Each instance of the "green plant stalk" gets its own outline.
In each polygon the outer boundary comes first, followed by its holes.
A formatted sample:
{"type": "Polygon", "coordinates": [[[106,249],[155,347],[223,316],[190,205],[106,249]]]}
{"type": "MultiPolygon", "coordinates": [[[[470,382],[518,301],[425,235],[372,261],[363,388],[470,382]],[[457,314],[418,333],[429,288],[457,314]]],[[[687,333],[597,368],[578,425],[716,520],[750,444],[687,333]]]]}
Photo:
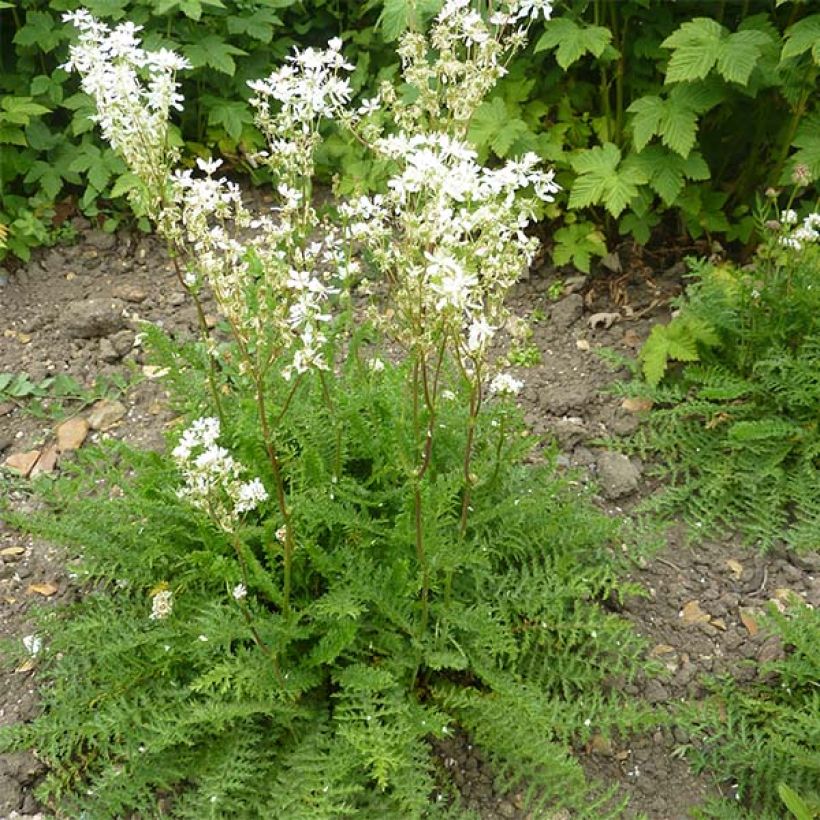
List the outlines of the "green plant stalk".
{"type": "MultiPolygon", "coordinates": [[[[169,246],[169,254],[172,259],[176,276],[184,290],[190,295],[195,306],[200,333],[206,344],[210,339],[210,333],[201,302],[195,292],[185,283],[177,255],[169,246]]],[[[224,424],[224,412],[216,381],[216,360],[208,348],[207,353],[209,365],[208,380],[209,388],[220,423],[224,424]]]]}
{"type": "Polygon", "coordinates": [[[471,473],[471,463],[477,417],[481,404],[480,383],[477,378],[471,386],[467,438],[465,447],[463,467],[464,483],[459,529],[462,539],[466,534],[473,482],[473,477],[471,473]]]}
{"type": "Polygon", "coordinates": [[[624,46],[628,24],[628,18],[624,21],[623,26],[619,31],[617,4],[613,3],[610,8],[612,12],[612,29],[614,45],[619,54],[616,67],[615,84],[615,118],[613,140],[616,145],[622,148],[623,138],[624,104],[625,67],[626,59],[624,46]]]}
{"type": "Polygon", "coordinates": [[[500,470],[504,442],[506,435],[506,412],[502,412],[501,418],[499,424],[499,436],[495,456],[495,463],[490,482],[494,484],[497,481],[500,470]]]}
{"type": "Polygon", "coordinates": [[[333,420],[335,431],[335,445],[333,475],[333,480],[336,481],[341,474],[342,432],[340,426],[337,421],[332,398],[327,384],[327,380],[323,371],[319,371],[322,388],[323,396],[327,410],[333,420]]]}
{"type": "Polygon", "coordinates": [[[783,168],[786,162],[791,145],[802,118],[806,111],[808,103],[812,96],[817,76],[817,68],[812,62],[808,69],[803,91],[796,107],[789,122],[777,162],[772,172],[771,185],[776,186],[783,168]]]}
{"type": "Polygon", "coordinates": [[[291,512],[288,507],[281,464],[275,449],[268,419],[265,398],[265,387],[261,378],[258,374],[254,373],[256,393],[257,413],[260,420],[265,448],[272,471],[276,488],[277,503],[284,522],[285,535],[283,547],[283,613],[287,618],[290,614],[290,602],[292,587],[292,567],[295,544],[291,512]]]}
{"type": "MultiPolygon", "coordinates": [[[[277,654],[263,640],[254,623],[249,608],[245,602],[240,600],[238,602],[244,618],[251,632],[255,642],[261,650],[271,661],[276,677],[283,689],[285,688],[285,681],[281,671],[277,654]]],[[[238,536],[231,532],[231,541],[238,559],[245,589],[249,589],[249,579],[246,562],[242,551],[242,547],[238,536]]]]}

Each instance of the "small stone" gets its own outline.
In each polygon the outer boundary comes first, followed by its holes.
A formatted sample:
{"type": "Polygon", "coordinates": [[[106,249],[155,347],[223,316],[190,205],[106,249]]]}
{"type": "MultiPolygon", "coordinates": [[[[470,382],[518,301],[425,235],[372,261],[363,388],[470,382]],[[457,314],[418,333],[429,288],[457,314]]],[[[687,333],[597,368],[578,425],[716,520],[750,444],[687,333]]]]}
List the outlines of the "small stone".
{"type": "Polygon", "coordinates": [[[571,449],[576,445],[590,436],[590,432],[580,417],[568,417],[559,419],[549,426],[558,441],[562,449],[567,450],[571,449]]]}
{"type": "Polygon", "coordinates": [[[56,430],[57,448],[60,452],[66,452],[76,450],[82,445],[88,433],[89,428],[89,424],[84,418],[78,417],[74,417],[62,423],[56,430]]]}
{"type": "Polygon", "coordinates": [[[14,410],[16,405],[12,402],[2,402],[0,405],[0,417],[8,415],[14,410]]]}
{"type": "Polygon", "coordinates": [[[115,296],[129,303],[138,304],[146,300],[148,294],[137,286],[128,284],[120,287],[114,292],[115,296]]]}
{"type": "Polygon", "coordinates": [[[103,337],[99,341],[99,355],[102,360],[108,363],[113,363],[119,360],[121,356],[108,338],[103,337]]]}
{"type": "Polygon", "coordinates": [[[648,702],[653,704],[668,701],[670,697],[670,693],[668,689],[655,679],[652,679],[647,682],[645,689],[645,695],[648,702]]]}
{"type": "Polygon", "coordinates": [[[516,811],[515,807],[510,802],[505,800],[498,804],[498,808],[499,814],[503,817],[507,818],[511,818],[515,817],[516,811]]]}
{"type": "Polygon", "coordinates": [[[28,477],[41,455],[41,450],[33,450],[21,453],[15,453],[9,456],[5,461],[3,466],[7,468],[15,471],[25,478],[28,477]]]}
{"type": "Polygon", "coordinates": [[[607,451],[598,458],[598,473],[601,489],[608,500],[615,500],[630,494],[637,489],[640,476],[640,471],[624,454],[607,451]]]}
{"type": "Polygon", "coordinates": [[[32,469],[30,475],[31,479],[39,475],[53,473],[57,465],[58,457],[57,446],[51,445],[42,452],[40,457],[32,469]]]}
{"type": "Polygon", "coordinates": [[[553,325],[560,329],[567,329],[576,321],[580,318],[583,312],[583,299],[580,294],[574,293],[569,295],[552,306],[550,315],[553,325]]]}
{"type": "Polygon", "coordinates": [[[643,397],[629,397],[622,399],[621,408],[626,411],[634,414],[647,412],[652,408],[654,403],[652,399],[643,397]]]}
{"type": "Polygon", "coordinates": [[[88,417],[88,422],[91,429],[96,430],[107,430],[123,418],[126,413],[126,408],[120,401],[104,399],[95,403],[88,417]]]}
{"type": "Polygon", "coordinates": [[[708,624],[710,620],[710,615],[702,610],[698,601],[693,600],[686,603],[681,610],[680,616],[684,624],[689,625],[704,624],[708,624]]]}
{"type": "Polygon", "coordinates": [[[178,307],[182,305],[186,302],[186,295],[178,291],[174,291],[169,295],[168,300],[169,304],[174,307],[178,307]]]}
{"type": "Polygon", "coordinates": [[[116,243],[116,238],[114,234],[99,230],[91,230],[85,236],[86,243],[99,250],[107,250],[113,247],[116,243]]]}
{"type": "Polygon", "coordinates": [[[115,351],[122,357],[131,351],[134,345],[135,335],[132,331],[126,329],[112,335],[108,338],[115,351]]]}
{"type": "Polygon", "coordinates": [[[782,660],[785,656],[781,640],[778,636],[770,636],[763,644],[757,654],[757,661],[762,664],[782,660]]]}
{"type": "Polygon", "coordinates": [[[95,338],[107,336],[120,330],[125,326],[125,320],[123,315],[124,303],[118,298],[92,298],[70,302],[65,307],[62,317],[62,323],[68,335],[72,338],[95,338]]]}
{"type": "Polygon", "coordinates": [[[756,613],[754,609],[745,607],[739,607],[739,613],[740,619],[750,636],[753,637],[757,635],[759,631],[759,627],[756,618],[756,613]]]}
{"type": "Polygon", "coordinates": [[[603,756],[610,757],[613,753],[613,748],[611,740],[597,733],[590,738],[589,747],[591,752],[603,756]]]}
{"type": "Polygon", "coordinates": [[[613,324],[621,319],[621,315],[619,313],[611,312],[602,312],[600,313],[595,313],[588,318],[587,323],[590,329],[594,330],[603,327],[608,330],[613,324]]]}

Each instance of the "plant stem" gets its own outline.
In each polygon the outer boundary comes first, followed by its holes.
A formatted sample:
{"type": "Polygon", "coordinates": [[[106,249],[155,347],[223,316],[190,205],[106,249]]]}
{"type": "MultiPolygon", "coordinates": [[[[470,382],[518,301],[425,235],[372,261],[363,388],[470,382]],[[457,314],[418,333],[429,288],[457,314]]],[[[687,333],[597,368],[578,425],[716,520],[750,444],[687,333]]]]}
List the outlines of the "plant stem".
{"type": "Polygon", "coordinates": [[[499,437],[495,457],[495,464],[491,479],[491,483],[496,483],[500,470],[501,460],[506,431],[506,413],[502,413],[499,430],[499,437]]]}
{"type": "Polygon", "coordinates": [[[471,462],[477,416],[481,401],[480,388],[480,381],[477,375],[471,387],[467,437],[465,448],[463,471],[465,484],[462,504],[459,530],[461,539],[465,536],[467,527],[473,481],[471,473],[471,462]]]}
{"type": "MultiPolygon", "coordinates": [[[[179,263],[177,255],[172,248],[168,248],[172,259],[176,275],[183,288],[191,297],[195,305],[200,332],[207,349],[210,333],[201,302],[195,292],[185,282],[179,263]]],[[[224,413],[216,381],[216,361],[210,350],[206,349],[209,365],[208,381],[211,394],[220,423],[224,425],[224,413]]]]}
{"type": "Polygon", "coordinates": [[[290,613],[290,601],[292,585],[292,562],[295,545],[291,514],[287,502],[281,465],[273,443],[273,439],[267,418],[264,385],[261,379],[255,374],[257,409],[263,435],[264,443],[275,481],[278,506],[284,522],[285,533],[283,557],[283,614],[288,617],[290,613]]]}
{"type": "Polygon", "coordinates": [[[791,145],[807,106],[816,79],[817,69],[815,65],[811,64],[808,69],[805,85],[797,105],[791,117],[781,149],[779,157],[770,179],[773,186],[777,185],[782,169],[786,162],[791,145]]]}
{"type": "MultiPolygon", "coordinates": [[[[253,622],[249,608],[243,601],[239,601],[240,608],[253,636],[254,640],[264,654],[269,657],[272,663],[276,677],[282,687],[285,688],[285,681],[282,675],[277,654],[265,643],[253,622]]],[[[239,562],[245,589],[249,588],[249,578],[246,563],[239,538],[235,533],[231,533],[231,540],[239,562]]]]}

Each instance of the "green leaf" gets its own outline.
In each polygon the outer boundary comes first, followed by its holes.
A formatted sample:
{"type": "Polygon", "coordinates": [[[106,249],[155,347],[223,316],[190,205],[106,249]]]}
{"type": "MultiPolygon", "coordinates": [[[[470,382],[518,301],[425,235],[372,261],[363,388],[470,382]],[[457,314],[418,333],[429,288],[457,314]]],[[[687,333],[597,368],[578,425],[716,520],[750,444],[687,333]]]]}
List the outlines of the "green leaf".
{"type": "Polygon", "coordinates": [[[790,181],[795,165],[801,164],[808,168],[810,173],[812,182],[820,179],[820,112],[816,112],[810,116],[805,118],[801,123],[795,135],[792,145],[798,149],[789,159],[789,163],[780,180],[781,184],[786,184],[790,181]]]}
{"type": "Polygon", "coordinates": [[[612,39],[611,31],[607,28],[600,26],[582,26],[567,17],[558,17],[545,23],[545,30],[534,49],[536,53],[557,47],[556,60],[561,68],[566,69],[587,53],[599,58],[612,39]]]}
{"type": "Polygon", "coordinates": [[[652,329],[648,338],[640,352],[640,356],[644,377],[649,385],[654,387],[658,385],[665,374],[668,362],[668,348],[665,325],[656,325],[652,329]]]}
{"type": "Polygon", "coordinates": [[[0,108],[0,123],[6,123],[20,125],[27,125],[32,117],[36,117],[49,112],[50,109],[38,103],[33,102],[32,97],[16,97],[8,96],[3,98],[0,108]]]}
{"type": "Polygon", "coordinates": [[[253,123],[253,118],[245,102],[232,100],[225,100],[205,95],[203,102],[208,113],[208,121],[209,125],[222,127],[231,139],[238,142],[241,137],[244,127],[253,123]]]}
{"type": "Polygon", "coordinates": [[[719,46],[717,62],[717,71],[726,81],[747,85],[751,74],[760,58],[763,48],[771,42],[769,37],[761,31],[750,30],[731,33],[719,46]]]}
{"type": "Polygon", "coordinates": [[[226,42],[216,34],[209,34],[194,43],[184,45],[182,51],[189,60],[194,68],[208,66],[220,72],[231,76],[235,74],[236,66],[232,56],[246,56],[246,52],[226,42]]]}
{"type": "Polygon", "coordinates": [[[814,14],[800,20],[788,28],[785,33],[785,41],[781,54],[781,60],[799,56],[810,49],[815,63],[820,64],[820,14],[814,14]]]}
{"type": "Polygon", "coordinates": [[[24,47],[35,47],[39,50],[47,53],[53,50],[64,37],[61,24],[57,23],[52,15],[45,11],[28,11],[26,15],[26,22],[15,34],[13,41],[16,45],[24,47]]]}
{"type": "Polygon", "coordinates": [[[705,78],[718,60],[721,40],[725,30],[718,22],[710,18],[698,17],[691,21],[683,23],[675,32],[663,41],[662,47],[673,50],[667,69],[665,83],[669,84],[677,82],[701,79],[705,78]]]}
{"type": "Polygon", "coordinates": [[[283,26],[283,20],[270,8],[259,8],[247,16],[238,16],[232,15],[227,18],[227,28],[230,34],[244,34],[251,38],[269,44],[273,38],[274,26],[283,26]]]}
{"type": "Polygon", "coordinates": [[[111,189],[109,195],[113,199],[123,196],[133,189],[138,188],[141,183],[140,179],[134,174],[128,172],[123,174],[119,175],[111,189]]]}
{"type": "Polygon", "coordinates": [[[468,138],[477,148],[489,147],[496,135],[502,130],[508,119],[507,109],[502,97],[496,97],[482,103],[475,112],[470,122],[468,133],[468,138]]]}
{"type": "Polygon", "coordinates": [[[387,42],[392,42],[405,32],[409,26],[411,10],[411,3],[407,0],[385,0],[382,11],[377,21],[377,26],[381,27],[383,39],[387,42]]]}
{"type": "Polygon", "coordinates": [[[592,256],[604,256],[607,252],[604,235],[593,223],[584,221],[564,226],[555,232],[553,238],[555,243],[552,253],[552,261],[557,266],[564,265],[572,261],[574,266],[585,273],[589,273],[590,269],[592,256]]]}
{"type": "Polygon", "coordinates": [[[796,820],[814,820],[813,813],[806,802],[800,796],[800,795],[783,782],[778,785],[778,794],[784,804],[789,810],[796,820]]]}
{"type": "Polygon", "coordinates": [[[635,115],[631,122],[631,126],[633,134],[633,142],[637,151],[641,152],[655,134],[660,134],[660,122],[666,108],[666,102],[657,96],[645,96],[636,100],[628,107],[627,111],[635,115]]]}
{"type": "Polygon", "coordinates": [[[571,165],[578,175],[573,183],[570,193],[569,208],[582,208],[595,204],[602,203],[609,213],[617,217],[638,193],[638,186],[648,181],[646,175],[640,166],[634,163],[627,163],[620,167],[621,153],[617,146],[611,143],[606,144],[582,151],[572,157],[571,165]]]}

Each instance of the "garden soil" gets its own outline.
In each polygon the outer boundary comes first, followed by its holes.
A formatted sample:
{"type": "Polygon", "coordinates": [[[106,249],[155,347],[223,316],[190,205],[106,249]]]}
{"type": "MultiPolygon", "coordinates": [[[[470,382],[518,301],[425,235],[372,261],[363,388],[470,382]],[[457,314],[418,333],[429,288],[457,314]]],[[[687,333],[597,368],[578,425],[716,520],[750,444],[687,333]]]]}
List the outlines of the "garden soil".
{"type": "MultiPolygon", "coordinates": [[[[181,339],[196,333],[196,318],[159,243],[150,237],[102,233],[77,218],[78,243],[38,252],[32,261],[0,279],[0,373],[28,373],[32,383],[63,372],[89,388],[102,375],[133,386],[87,406],[69,405],[68,417],[35,416],[25,400],[0,403],[0,461],[21,470],[53,474],[81,448],[109,436],[159,451],[174,417],[158,374],[145,363],[140,341],[141,322],[153,322],[181,339]]],[[[747,682],[757,675],[754,663],[779,658],[785,649],[758,627],[756,614],[771,600],[784,607],[793,593],[815,606],[820,605],[820,558],[779,554],[759,555],[731,539],[689,545],[683,525],[670,527],[661,552],[635,561],[630,577],[647,591],[618,607],[647,641],[647,654],[663,668],[661,676],[641,678],[625,691],[658,711],[658,726],[642,736],[610,739],[596,735],[575,753],[590,777],[630,797],[625,817],[677,820],[718,793],[731,794],[732,783],[717,783],[691,772],[682,755],[695,741],[668,716],[675,705],[704,698],[708,676],[730,674],[747,682]]],[[[518,316],[534,320],[532,341],[540,353],[541,363],[512,369],[527,384],[520,398],[532,431],[560,448],[556,469],[570,472],[577,483],[594,485],[599,506],[613,517],[633,516],[636,504],[659,489],[649,466],[599,444],[603,439],[630,434],[642,423],[640,402],[622,400],[611,392],[611,385],[627,371],[616,372],[598,353],[602,348],[633,356],[654,322],[667,318],[669,299],[680,290],[682,267],[650,264],[624,254],[593,278],[536,270],[514,290],[509,303],[518,316]]],[[[21,640],[33,635],[32,608],[59,606],[77,597],[70,552],[19,533],[0,521],[0,637],[21,640]]],[[[520,795],[496,793],[491,768],[466,737],[454,737],[436,747],[442,770],[481,818],[525,818],[520,795]]],[[[52,816],[31,795],[45,768],[32,754],[0,755],[0,818],[52,816]]],[[[38,713],[33,658],[12,670],[0,663],[0,726],[30,719],[38,713]]],[[[24,512],[38,503],[28,492],[12,492],[11,506],[24,512]]],[[[216,319],[216,306],[210,301],[205,308],[216,319]]]]}

